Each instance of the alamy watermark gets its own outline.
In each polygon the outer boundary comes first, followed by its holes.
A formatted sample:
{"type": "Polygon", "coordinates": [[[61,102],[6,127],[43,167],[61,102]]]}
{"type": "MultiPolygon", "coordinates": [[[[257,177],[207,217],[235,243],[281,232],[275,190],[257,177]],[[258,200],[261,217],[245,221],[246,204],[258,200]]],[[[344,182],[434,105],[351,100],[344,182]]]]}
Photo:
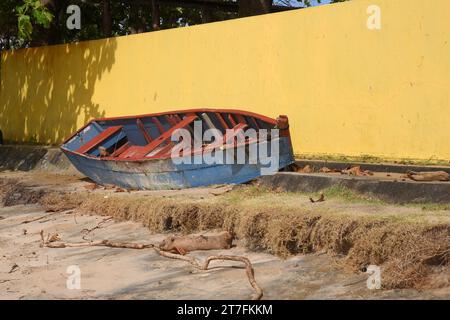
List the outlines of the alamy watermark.
{"type": "Polygon", "coordinates": [[[381,8],[377,5],[371,5],[369,6],[368,6],[366,11],[369,16],[367,19],[366,25],[369,30],[380,30],[381,28],[381,8]]]}
{"type": "Polygon", "coordinates": [[[171,158],[173,163],[177,165],[184,164],[205,164],[209,165],[218,164],[241,164],[260,165],[261,175],[270,175],[275,173],[279,170],[280,154],[280,130],[276,128],[270,129],[260,129],[256,130],[252,128],[246,129],[240,128],[226,129],[224,134],[219,130],[215,128],[211,128],[203,130],[203,121],[195,121],[193,130],[183,128],[175,130],[172,134],[171,141],[176,143],[171,150],[171,158]]]}
{"type": "Polygon", "coordinates": [[[66,288],[70,290],[80,290],[81,288],[81,269],[76,265],[71,265],[67,267],[66,272],[68,276],[66,282],[66,288]]]}
{"type": "Polygon", "coordinates": [[[379,266],[373,265],[369,265],[369,266],[365,268],[365,272],[370,275],[369,276],[366,282],[367,288],[371,290],[377,290],[381,289],[381,269],[379,266]]]}
{"type": "Polygon", "coordinates": [[[77,5],[72,5],[74,4],[67,6],[66,13],[70,15],[69,16],[66,21],[66,25],[67,29],[72,30],[76,29],[79,30],[81,29],[81,10],[79,6],[77,5]]]}

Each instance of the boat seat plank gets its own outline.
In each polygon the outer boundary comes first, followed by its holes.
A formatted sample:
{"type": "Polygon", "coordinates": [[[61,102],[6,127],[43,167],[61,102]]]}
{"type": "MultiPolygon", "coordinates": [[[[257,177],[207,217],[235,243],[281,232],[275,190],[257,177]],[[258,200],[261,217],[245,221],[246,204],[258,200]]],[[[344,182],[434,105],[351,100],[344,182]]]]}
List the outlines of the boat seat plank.
{"type": "Polygon", "coordinates": [[[142,151],[141,156],[144,156],[160,145],[164,142],[170,139],[173,132],[177,130],[185,127],[191,123],[196,119],[197,119],[197,115],[190,115],[185,117],[182,121],[178,123],[167,131],[165,132],[151,143],[145,147],[144,147],[142,151]]]}
{"type": "Polygon", "coordinates": [[[119,158],[140,158],[144,157],[152,151],[163,143],[170,139],[172,134],[174,131],[185,127],[194,121],[198,117],[195,115],[187,115],[183,120],[172,127],[150,143],[146,146],[134,146],[127,149],[119,158]]]}
{"type": "Polygon", "coordinates": [[[206,113],[202,113],[201,116],[209,128],[210,129],[217,129],[216,127],[207,113],[205,112],[206,113]]]}
{"type": "Polygon", "coordinates": [[[131,146],[128,148],[123,152],[119,155],[116,157],[121,158],[128,158],[126,159],[133,158],[137,158],[139,154],[144,147],[142,146],[131,146]]]}
{"type": "Polygon", "coordinates": [[[237,123],[234,119],[232,115],[233,114],[228,114],[228,119],[234,128],[236,126],[237,124],[237,123]]]}
{"type": "Polygon", "coordinates": [[[130,142],[127,142],[124,144],[119,148],[112,153],[110,157],[116,157],[118,156],[126,150],[131,146],[130,142]]]}
{"type": "Polygon", "coordinates": [[[151,143],[152,142],[152,138],[151,137],[148,133],[141,119],[137,119],[136,122],[138,127],[147,143],[151,143]]]}
{"type": "Polygon", "coordinates": [[[148,158],[165,158],[171,155],[173,145],[169,144],[167,145],[162,147],[158,150],[156,150],[148,154],[147,155],[148,158]]]}
{"type": "Polygon", "coordinates": [[[153,117],[152,120],[153,123],[157,126],[158,130],[160,133],[161,134],[165,133],[164,132],[164,128],[160,121],[159,121],[157,117],[153,117]]]}
{"type": "Polygon", "coordinates": [[[224,137],[224,141],[226,145],[231,139],[235,137],[242,131],[247,128],[248,125],[244,123],[239,123],[234,127],[233,127],[231,135],[225,135],[224,137]]]}
{"type": "Polygon", "coordinates": [[[235,115],[239,123],[247,123],[247,122],[244,116],[240,115],[241,114],[237,114],[235,115]]]}
{"type": "Polygon", "coordinates": [[[220,123],[224,130],[229,129],[229,127],[225,121],[222,116],[219,112],[216,112],[215,114],[217,119],[218,119],[220,123]]]}
{"type": "Polygon", "coordinates": [[[260,128],[259,125],[254,117],[248,117],[250,118],[252,123],[253,123],[254,127],[254,128],[258,130],[260,128]]]}
{"type": "Polygon", "coordinates": [[[172,126],[176,125],[178,121],[176,119],[173,115],[166,115],[165,117],[167,121],[168,121],[171,126],[172,126]]]}
{"type": "Polygon", "coordinates": [[[111,136],[122,130],[123,126],[111,126],[106,129],[89,141],[76,150],[76,152],[84,154],[85,153],[91,150],[97,146],[102,142],[111,136]]]}
{"type": "Polygon", "coordinates": [[[230,140],[236,136],[249,125],[242,123],[238,123],[238,124],[233,127],[233,128],[228,130],[232,130],[232,134],[230,135],[225,134],[223,135],[221,140],[215,141],[205,147],[204,150],[207,151],[211,150],[220,146],[224,146],[229,144],[230,140]]]}

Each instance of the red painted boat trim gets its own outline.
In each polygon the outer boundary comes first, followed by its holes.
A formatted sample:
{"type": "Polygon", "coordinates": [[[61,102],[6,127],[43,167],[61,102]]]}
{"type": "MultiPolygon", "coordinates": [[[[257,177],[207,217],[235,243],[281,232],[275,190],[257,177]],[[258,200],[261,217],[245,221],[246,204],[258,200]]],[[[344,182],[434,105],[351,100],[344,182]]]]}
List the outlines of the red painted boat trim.
{"type": "Polygon", "coordinates": [[[241,115],[240,114],[236,114],[236,117],[239,122],[242,123],[246,124],[247,122],[245,118],[241,115]]]}
{"type": "Polygon", "coordinates": [[[234,143],[234,138],[247,127],[247,124],[243,123],[239,123],[234,127],[231,135],[225,135],[224,143],[227,144],[229,144],[229,142],[232,138],[233,140],[233,145],[234,143]]]}
{"type": "Polygon", "coordinates": [[[165,146],[154,155],[150,157],[146,157],[149,158],[157,158],[161,159],[162,158],[169,158],[171,154],[171,151],[173,147],[173,144],[169,144],[165,146]]]}
{"type": "Polygon", "coordinates": [[[177,114],[172,115],[175,116],[173,117],[177,119],[176,120],[177,122],[181,122],[182,121],[181,117],[177,114]]]}
{"type": "Polygon", "coordinates": [[[254,125],[256,129],[259,129],[260,128],[258,123],[254,117],[250,117],[250,118],[254,125]]]}
{"type": "Polygon", "coordinates": [[[247,111],[232,109],[215,109],[201,108],[199,109],[191,109],[171,111],[149,114],[126,116],[117,117],[99,118],[94,119],[91,121],[102,121],[113,120],[128,119],[148,117],[162,116],[170,114],[177,114],[184,113],[182,114],[193,113],[201,113],[205,112],[220,113],[224,113],[245,115],[259,118],[260,120],[276,125],[276,120],[266,116],[251,112],[247,111]]]}
{"type": "Polygon", "coordinates": [[[158,130],[160,133],[160,134],[164,133],[164,128],[160,121],[155,117],[153,119],[152,117],[152,122],[157,126],[158,130]]]}
{"type": "Polygon", "coordinates": [[[165,117],[171,126],[173,126],[177,124],[176,120],[171,116],[173,115],[166,115],[165,117]]]}
{"type": "Polygon", "coordinates": [[[217,118],[221,124],[223,128],[228,129],[229,129],[229,127],[227,123],[225,121],[220,113],[216,112],[215,114],[217,118]]]}
{"type": "Polygon", "coordinates": [[[103,141],[123,128],[123,126],[112,126],[103,131],[85,144],[76,150],[76,152],[84,154],[85,153],[92,149],[103,141]]]}
{"type": "Polygon", "coordinates": [[[116,150],[110,155],[110,158],[113,158],[118,156],[130,147],[132,145],[128,142],[126,143],[116,150]]]}
{"type": "Polygon", "coordinates": [[[142,121],[138,118],[137,121],[136,119],[137,125],[144,137],[148,144],[152,142],[152,139],[145,128],[145,127],[142,121]]]}
{"type": "Polygon", "coordinates": [[[136,159],[145,157],[149,153],[159,146],[164,142],[171,138],[172,133],[176,130],[183,128],[198,118],[196,115],[192,115],[186,117],[179,123],[172,127],[157,138],[152,142],[146,146],[140,147],[130,147],[127,152],[122,155],[121,154],[121,158],[126,158],[129,153],[136,151],[127,159],[136,159]]]}
{"type": "Polygon", "coordinates": [[[237,124],[232,115],[230,114],[229,113],[228,118],[233,127],[235,127],[237,124]]]}

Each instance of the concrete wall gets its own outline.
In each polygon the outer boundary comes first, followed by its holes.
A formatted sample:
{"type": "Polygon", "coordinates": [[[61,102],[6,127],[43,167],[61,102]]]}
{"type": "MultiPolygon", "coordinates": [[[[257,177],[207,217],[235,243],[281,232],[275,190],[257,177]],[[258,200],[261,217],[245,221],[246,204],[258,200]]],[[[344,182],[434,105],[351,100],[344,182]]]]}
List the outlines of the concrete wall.
{"type": "Polygon", "coordinates": [[[450,0],[354,0],[346,3],[204,25],[82,43],[8,52],[2,55],[0,105],[0,125],[6,139],[17,141],[35,141],[41,143],[57,143],[92,117],[148,113],[165,110],[202,107],[241,108],[271,116],[286,114],[290,117],[294,147],[297,154],[362,156],[367,155],[385,158],[436,159],[449,161],[450,155],[450,0]],[[374,4],[381,8],[381,30],[367,29],[368,6],[374,4]]]}

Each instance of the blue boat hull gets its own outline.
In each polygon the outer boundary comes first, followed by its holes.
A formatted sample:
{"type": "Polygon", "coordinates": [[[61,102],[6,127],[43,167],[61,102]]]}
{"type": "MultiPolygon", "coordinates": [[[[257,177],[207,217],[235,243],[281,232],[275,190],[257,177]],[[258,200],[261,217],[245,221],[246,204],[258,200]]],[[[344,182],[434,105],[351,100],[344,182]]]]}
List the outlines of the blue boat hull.
{"type": "MultiPolygon", "coordinates": [[[[144,189],[148,190],[157,189],[176,189],[205,186],[217,184],[237,184],[244,183],[261,176],[261,170],[267,166],[260,164],[215,164],[211,165],[205,164],[175,164],[170,158],[166,159],[153,159],[138,161],[127,161],[107,160],[81,155],[62,148],[63,151],[75,167],[82,173],[97,183],[103,185],[112,184],[127,189],[144,189]]],[[[285,137],[279,137],[279,160],[275,167],[273,173],[293,163],[294,159],[291,146],[290,139],[285,137]]]]}

